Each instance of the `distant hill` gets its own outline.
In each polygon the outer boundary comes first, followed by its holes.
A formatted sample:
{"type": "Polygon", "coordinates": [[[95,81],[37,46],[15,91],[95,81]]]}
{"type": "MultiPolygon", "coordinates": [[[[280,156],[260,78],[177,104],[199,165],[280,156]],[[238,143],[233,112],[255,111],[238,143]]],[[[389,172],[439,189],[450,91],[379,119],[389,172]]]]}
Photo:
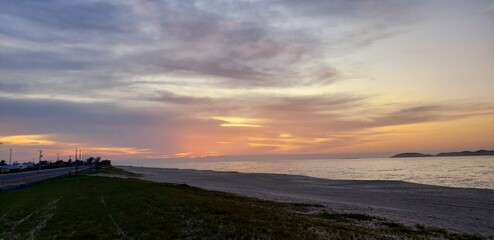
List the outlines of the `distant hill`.
{"type": "Polygon", "coordinates": [[[414,153],[399,153],[401,154],[397,154],[391,157],[392,158],[398,158],[415,157],[431,157],[435,156],[430,154],[414,153]]]}
{"type": "Polygon", "coordinates": [[[437,157],[458,156],[490,156],[494,155],[494,151],[488,150],[478,150],[478,151],[471,152],[473,151],[452,152],[440,153],[436,155],[417,153],[402,153],[391,156],[391,158],[397,158],[418,157],[437,157]]]}
{"type": "Polygon", "coordinates": [[[435,156],[441,157],[439,156],[483,156],[494,155],[494,151],[484,150],[479,150],[474,152],[468,151],[456,152],[440,153],[435,156]]]}

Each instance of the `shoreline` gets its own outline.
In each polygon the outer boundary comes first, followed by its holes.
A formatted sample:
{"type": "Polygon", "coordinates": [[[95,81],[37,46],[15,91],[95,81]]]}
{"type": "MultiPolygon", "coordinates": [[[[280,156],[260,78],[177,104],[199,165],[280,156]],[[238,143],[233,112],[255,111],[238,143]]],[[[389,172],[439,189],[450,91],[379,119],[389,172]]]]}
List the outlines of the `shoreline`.
{"type": "Polygon", "coordinates": [[[122,165],[116,165],[113,167],[120,168],[139,168],[162,169],[173,170],[196,171],[209,171],[221,173],[227,173],[250,174],[260,174],[273,175],[292,176],[312,178],[324,180],[335,181],[350,181],[373,182],[396,182],[403,183],[433,187],[447,188],[460,189],[469,190],[467,189],[476,190],[483,190],[494,191],[494,188],[480,187],[456,186],[442,185],[438,185],[426,183],[415,182],[403,180],[395,179],[334,179],[322,177],[308,175],[298,174],[282,173],[270,172],[245,172],[234,170],[223,170],[201,169],[186,168],[170,167],[166,167],[144,166],[122,165]]]}
{"type": "Polygon", "coordinates": [[[287,202],[298,202],[322,205],[331,210],[346,213],[359,213],[382,217],[408,225],[423,224],[429,226],[444,228],[450,231],[459,232],[478,233],[484,235],[494,235],[494,190],[488,189],[464,188],[457,188],[411,183],[402,181],[374,180],[332,180],[296,175],[257,173],[225,172],[204,170],[116,166],[127,171],[143,175],[141,179],[156,182],[163,182],[189,185],[206,189],[233,193],[268,200],[287,202]]]}
{"type": "Polygon", "coordinates": [[[300,175],[333,180],[397,180],[415,183],[447,187],[464,188],[489,189],[494,190],[494,174],[491,170],[494,165],[494,157],[444,157],[440,159],[408,158],[404,159],[380,158],[366,158],[353,160],[343,159],[323,159],[291,160],[275,160],[259,161],[255,160],[243,161],[202,161],[184,158],[183,161],[143,161],[136,165],[136,162],[120,162],[115,165],[124,165],[140,167],[189,169],[194,170],[235,171],[246,173],[258,173],[279,174],[300,175]]]}

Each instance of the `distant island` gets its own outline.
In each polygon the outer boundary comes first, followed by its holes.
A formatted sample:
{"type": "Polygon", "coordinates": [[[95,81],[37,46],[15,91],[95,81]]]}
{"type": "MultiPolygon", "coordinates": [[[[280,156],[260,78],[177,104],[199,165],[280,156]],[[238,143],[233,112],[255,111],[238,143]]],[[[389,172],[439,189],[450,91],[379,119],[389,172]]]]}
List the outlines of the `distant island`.
{"type": "Polygon", "coordinates": [[[401,153],[391,156],[391,158],[397,158],[418,157],[438,157],[459,156],[492,156],[494,155],[494,151],[490,150],[478,150],[478,151],[471,152],[473,151],[452,152],[450,152],[440,153],[436,155],[419,153],[411,153],[413,152],[407,153],[401,153]]]}

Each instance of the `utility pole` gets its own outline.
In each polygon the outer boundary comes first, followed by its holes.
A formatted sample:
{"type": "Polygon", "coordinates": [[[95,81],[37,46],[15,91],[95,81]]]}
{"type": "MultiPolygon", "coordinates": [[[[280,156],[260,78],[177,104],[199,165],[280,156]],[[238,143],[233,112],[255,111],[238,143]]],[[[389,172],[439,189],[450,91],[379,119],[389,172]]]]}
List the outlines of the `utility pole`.
{"type": "Polygon", "coordinates": [[[74,161],[75,165],[74,164],[75,168],[75,175],[79,174],[78,173],[78,161],[77,163],[78,158],[77,155],[78,157],[78,150],[76,146],[75,159],[75,163],[74,161]]]}
{"type": "Polygon", "coordinates": [[[59,160],[59,154],[57,152],[57,163],[59,160]]]}
{"type": "Polygon", "coordinates": [[[9,165],[12,165],[12,149],[10,148],[9,162],[9,165]]]}
{"type": "Polygon", "coordinates": [[[39,150],[39,170],[41,170],[41,160],[43,156],[42,154],[42,150],[39,150]]]}

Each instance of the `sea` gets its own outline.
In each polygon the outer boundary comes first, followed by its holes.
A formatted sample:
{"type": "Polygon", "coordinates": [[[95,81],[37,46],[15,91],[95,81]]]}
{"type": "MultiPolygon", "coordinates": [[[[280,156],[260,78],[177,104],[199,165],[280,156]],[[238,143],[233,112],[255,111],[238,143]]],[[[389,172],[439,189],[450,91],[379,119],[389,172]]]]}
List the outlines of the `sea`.
{"type": "Polygon", "coordinates": [[[131,165],[151,167],[206,170],[223,171],[234,171],[246,173],[269,173],[299,175],[328,179],[349,180],[398,180],[416,183],[432,185],[466,188],[494,189],[494,156],[477,156],[473,157],[434,157],[412,158],[369,158],[347,159],[315,159],[293,160],[220,160],[200,158],[144,161],[137,161],[127,162],[131,165]]]}

